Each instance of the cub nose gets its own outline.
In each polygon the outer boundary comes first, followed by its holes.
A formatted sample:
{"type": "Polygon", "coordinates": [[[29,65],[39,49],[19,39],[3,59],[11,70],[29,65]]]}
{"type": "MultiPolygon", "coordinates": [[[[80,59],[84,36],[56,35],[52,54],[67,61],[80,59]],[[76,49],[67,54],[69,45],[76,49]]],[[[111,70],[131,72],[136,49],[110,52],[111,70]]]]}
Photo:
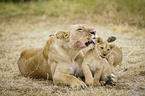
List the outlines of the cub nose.
{"type": "Polygon", "coordinates": [[[102,54],[105,56],[106,56],[106,54],[102,54]]]}

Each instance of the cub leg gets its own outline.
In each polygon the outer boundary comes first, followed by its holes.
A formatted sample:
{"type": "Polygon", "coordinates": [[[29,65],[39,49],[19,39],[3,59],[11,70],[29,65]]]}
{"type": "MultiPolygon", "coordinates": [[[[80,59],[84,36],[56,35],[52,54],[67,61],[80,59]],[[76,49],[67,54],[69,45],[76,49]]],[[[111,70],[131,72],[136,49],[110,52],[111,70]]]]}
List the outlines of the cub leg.
{"type": "Polygon", "coordinates": [[[96,69],[94,76],[94,85],[101,85],[99,81],[103,70],[103,68],[98,68],[100,69],[96,69]]]}
{"type": "Polygon", "coordinates": [[[72,70],[71,71],[71,67],[70,66],[66,66],[68,65],[63,63],[62,64],[58,64],[55,71],[53,78],[53,79],[54,84],[58,84],[62,85],[60,84],[67,85],[68,85],[72,87],[73,88],[79,89],[80,88],[86,88],[87,87],[85,83],[74,76],[72,75],[70,75],[72,70]]]}
{"type": "Polygon", "coordinates": [[[87,85],[93,85],[94,78],[93,77],[91,72],[89,68],[89,65],[88,64],[84,64],[83,62],[82,66],[83,72],[85,76],[85,81],[87,85]]]}

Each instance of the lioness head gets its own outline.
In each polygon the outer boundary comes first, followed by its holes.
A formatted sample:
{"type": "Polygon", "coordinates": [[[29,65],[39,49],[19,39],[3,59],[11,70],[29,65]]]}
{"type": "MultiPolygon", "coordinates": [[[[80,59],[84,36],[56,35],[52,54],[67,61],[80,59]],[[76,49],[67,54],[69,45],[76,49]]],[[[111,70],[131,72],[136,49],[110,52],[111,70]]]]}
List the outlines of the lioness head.
{"type": "Polygon", "coordinates": [[[95,45],[95,48],[100,56],[103,58],[107,58],[107,57],[110,53],[113,46],[108,43],[108,42],[103,40],[101,37],[97,37],[95,45]]]}
{"type": "Polygon", "coordinates": [[[80,25],[75,25],[71,26],[70,31],[69,29],[70,41],[70,47],[74,49],[78,49],[83,48],[89,45],[90,44],[87,44],[88,41],[92,41],[92,40],[95,35],[94,36],[95,32],[95,31],[87,26],[88,25],[82,24],[78,24],[80,25]]]}

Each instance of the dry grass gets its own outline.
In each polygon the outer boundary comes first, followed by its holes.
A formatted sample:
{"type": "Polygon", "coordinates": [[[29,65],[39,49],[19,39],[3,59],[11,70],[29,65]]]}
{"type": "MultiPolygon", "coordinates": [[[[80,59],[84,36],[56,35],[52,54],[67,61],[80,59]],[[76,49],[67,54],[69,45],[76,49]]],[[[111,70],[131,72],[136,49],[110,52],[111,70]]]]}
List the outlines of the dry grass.
{"type": "MultiPolygon", "coordinates": [[[[127,24],[121,24],[117,25],[108,23],[104,25],[104,23],[98,24],[98,22],[91,22],[94,20],[87,16],[87,20],[78,19],[79,17],[74,18],[70,17],[61,18],[64,17],[52,18],[53,17],[47,18],[47,15],[40,16],[36,16],[36,17],[32,15],[28,16],[23,15],[19,17],[19,15],[4,15],[4,14],[0,16],[0,95],[4,96],[11,95],[38,95],[38,96],[42,95],[67,96],[89,96],[87,95],[94,96],[133,96],[131,95],[140,96],[144,96],[145,94],[145,38],[145,28],[140,28],[137,26],[130,26],[127,24]],[[117,86],[111,88],[102,86],[95,87],[91,86],[86,89],[76,90],[71,89],[67,86],[62,86],[52,85],[52,81],[48,80],[38,79],[34,79],[22,76],[18,70],[17,61],[19,57],[21,51],[28,48],[45,46],[44,45],[50,34],[54,33],[57,31],[62,30],[68,27],[68,26],[77,23],[84,23],[89,25],[97,30],[98,35],[102,36],[105,40],[109,35],[115,35],[117,38],[116,44],[122,47],[124,58],[121,66],[114,68],[119,71],[121,70],[128,69],[127,71],[120,75],[119,80],[117,86]]],[[[105,17],[101,17],[100,16],[101,20],[106,19],[105,17]]]]}

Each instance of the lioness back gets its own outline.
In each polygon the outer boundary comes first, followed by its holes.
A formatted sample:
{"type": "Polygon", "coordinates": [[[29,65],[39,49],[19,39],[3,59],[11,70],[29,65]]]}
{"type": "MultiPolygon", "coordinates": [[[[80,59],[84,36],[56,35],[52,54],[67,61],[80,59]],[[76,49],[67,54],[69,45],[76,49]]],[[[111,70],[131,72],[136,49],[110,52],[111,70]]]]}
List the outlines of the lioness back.
{"type": "Polygon", "coordinates": [[[40,67],[40,64],[45,62],[46,61],[40,58],[44,58],[41,52],[42,52],[42,48],[38,49],[32,49],[26,50],[21,53],[21,56],[18,61],[18,65],[19,69],[22,74],[22,75],[26,76],[35,77],[33,78],[47,77],[43,75],[45,74],[40,74],[45,72],[41,72],[44,70],[39,70],[39,69],[42,65],[40,67]]]}
{"type": "Polygon", "coordinates": [[[20,57],[21,59],[22,57],[26,59],[32,58],[35,54],[36,56],[37,52],[41,50],[41,48],[36,49],[32,48],[34,49],[28,49],[21,52],[20,57]]]}
{"type": "Polygon", "coordinates": [[[44,48],[35,48],[22,51],[20,57],[18,61],[18,65],[19,69],[22,74],[22,75],[31,77],[36,78],[47,78],[47,77],[52,75],[46,73],[49,73],[50,69],[49,71],[49,66],[47,64],[47,59],[45,58],[48,58],[49,47],[51,44],[55,39],[55,37],[51,37],[53,38],[49,38],[44,48]]]}

